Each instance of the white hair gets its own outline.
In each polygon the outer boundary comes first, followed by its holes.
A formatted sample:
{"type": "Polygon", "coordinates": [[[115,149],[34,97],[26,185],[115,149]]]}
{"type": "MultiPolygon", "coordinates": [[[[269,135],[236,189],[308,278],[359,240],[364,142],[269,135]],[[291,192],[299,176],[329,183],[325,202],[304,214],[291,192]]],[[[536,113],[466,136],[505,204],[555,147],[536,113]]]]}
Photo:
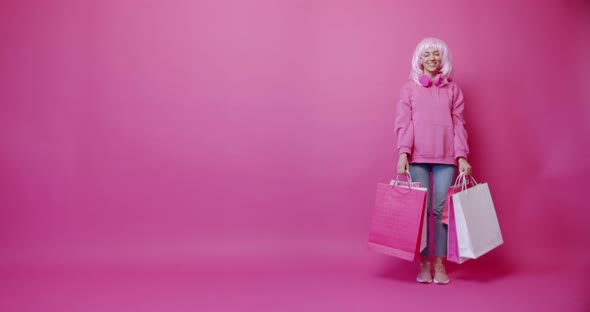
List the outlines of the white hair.
{"type": "Polygon", "coordinates": [[[417,45],[412,58],[412,69],[410,75],[410,79],[420,85],[420,76],[424,74],[424,70],[422,62],[421,56],[427,49],[432,48],[438,50],[441,56],[441,67],[439,73],[443,76],[442,85],[446,84],[450,81],[450,77],[452,72],[452,64],[450,52],[447,45],[441,40],[437,38],[425,38],[417,45]]]}

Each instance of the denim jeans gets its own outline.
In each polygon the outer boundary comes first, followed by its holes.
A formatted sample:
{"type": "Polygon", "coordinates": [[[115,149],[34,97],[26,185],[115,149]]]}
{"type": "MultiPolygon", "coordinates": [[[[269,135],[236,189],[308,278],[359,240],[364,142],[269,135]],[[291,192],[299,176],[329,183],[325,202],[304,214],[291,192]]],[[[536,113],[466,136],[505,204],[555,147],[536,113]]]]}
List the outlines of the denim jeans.
{"type": "MultiPolygon", "coordinates": [[[[453,184],[457,166],[445,164],[421,164],[416,163],[409,166],[411,177],[413,182],[420,182],[422,186],[428,188],[427,199],[427,208],[426,212],[434,211],[434,252],[436,257],[445,257],[447,253],[447,240],[448,230],[447,226],[441,222],[441,219],[448,189],[453,184]],[[431,171],[433,179],[433,193],[430,187],[430,175],[431,171]]],[[[428,244],[426,248],[421,252],[421,256],[429,256],[430,242],[430,225],[427,229],[428,244]]]]}

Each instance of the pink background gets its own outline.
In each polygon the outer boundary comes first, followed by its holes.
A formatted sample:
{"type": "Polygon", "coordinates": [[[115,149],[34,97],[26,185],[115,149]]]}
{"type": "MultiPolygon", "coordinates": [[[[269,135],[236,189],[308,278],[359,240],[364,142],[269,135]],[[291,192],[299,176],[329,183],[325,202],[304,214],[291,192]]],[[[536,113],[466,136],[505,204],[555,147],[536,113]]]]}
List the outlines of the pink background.
{"type": "Polygon", "coordinates": [[[307,268],[312,270],[354,265],[370,272],[393,260],[366,251],[366,237],[377,183],[391,180],[397,160],[393,130],[394,113],[400,87],[407,79],[413,47],[425,36],[438,36],[449,44],[454,57],[455,78],[466,95],[466,114],[475,178],[490,185],[506,243],[478,263],[500,263],[504,273],[556,269],[571,259],[582,259],[588,272],[590,234],[587,178],[590,173],[590,89],[588,84],[590,40],[590,2],[580,0],[418,1],[277,1],[273,0],[163,1],[36,1],[1,1],[0,6],[0,146],[0,266],[6,270],[32,268],[181,267],[210,272],[226,272],[267,265],[276,269],[307,268]]]}

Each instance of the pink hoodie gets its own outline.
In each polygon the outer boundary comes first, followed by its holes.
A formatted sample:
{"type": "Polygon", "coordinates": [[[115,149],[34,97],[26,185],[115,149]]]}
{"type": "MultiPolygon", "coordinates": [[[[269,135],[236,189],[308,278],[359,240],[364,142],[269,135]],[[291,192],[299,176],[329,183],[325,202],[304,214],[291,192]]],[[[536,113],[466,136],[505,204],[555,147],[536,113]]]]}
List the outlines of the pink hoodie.
{"type": "Polygon", "coordinates": [[[397,149],[399,153],[409,153],[409,163],[422,163],[457,164],[457,158],[462,157],[467,158],[469,151],[467,140],[467,133],[464,127],[464,98],[460,89],[453,81],[441,87],[433,86],[426,88],[411,81],[402,87],[400,99],[397,108],[397,115],[395,125],[395,132],[398,137],[397,149]]]}

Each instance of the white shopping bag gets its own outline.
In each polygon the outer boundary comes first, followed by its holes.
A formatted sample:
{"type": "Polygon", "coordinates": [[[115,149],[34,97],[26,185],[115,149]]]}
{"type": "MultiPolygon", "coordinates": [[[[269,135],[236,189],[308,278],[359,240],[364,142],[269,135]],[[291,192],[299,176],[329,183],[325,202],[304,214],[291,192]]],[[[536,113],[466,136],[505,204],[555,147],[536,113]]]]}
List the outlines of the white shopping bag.
{"type": "Polygon", "coordinates": [[[495,209],[489,188],[488,183],[480,183],[470,188],[464,189],[460,192],[453,194],[453,206],[456,225],[459,254],[462,257],[475,259],[495,248],[503,244],[503,240],[495,209]]]}

